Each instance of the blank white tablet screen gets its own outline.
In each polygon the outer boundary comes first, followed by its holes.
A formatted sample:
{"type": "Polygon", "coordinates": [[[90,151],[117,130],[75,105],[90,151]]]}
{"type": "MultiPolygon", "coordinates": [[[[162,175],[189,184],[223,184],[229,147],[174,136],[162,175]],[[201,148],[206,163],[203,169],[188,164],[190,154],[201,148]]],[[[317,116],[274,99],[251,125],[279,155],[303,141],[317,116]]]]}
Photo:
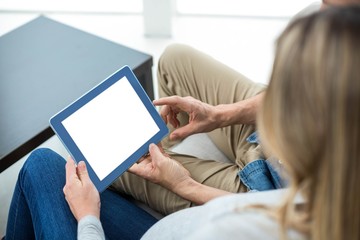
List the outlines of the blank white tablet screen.
{"type": "Polygon", "coordinates": [[[102,180],[137,150],[147,141],[160,130],[125,76],[103,92],[67,118],[62,122],[64,126],[89,163],[100,180],[102,180]]]}

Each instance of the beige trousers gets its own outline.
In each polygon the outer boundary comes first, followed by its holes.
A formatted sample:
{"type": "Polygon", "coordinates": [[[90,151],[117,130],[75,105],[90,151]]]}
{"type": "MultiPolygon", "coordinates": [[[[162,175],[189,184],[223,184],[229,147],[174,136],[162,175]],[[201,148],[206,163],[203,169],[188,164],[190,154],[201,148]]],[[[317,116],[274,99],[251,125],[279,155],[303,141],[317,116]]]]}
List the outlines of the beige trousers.
{"type": "MultiPolygon", "coordinates": [[[[212,105],[234,103],[251,97],[264,90],[264,85],[254,83],[239,73],[208,56],[190,47],[182,45],[171,45],[165,51],[159,61],[158,71],[159,91],[160,97],[176,95],[181,96],[190,96],[212,105]]],[[[237,173],[250,161],[256,159],[255,155],[259,154],[255,145],[246,142],[246,138],[256,129],[254,125],[234,125],[215,130],[207,134],[211,139],[226,156],[235,163],[230,164],[209,160],[202,160],[194,157],[170,152],[171,157],[181,163],[191,174],[196,181],[212,187],[235,193],[248,191],[240,181],[237,173]]],[[[126,172],[112,184],[111,188],[122,193],[128,194],[145,203],[155,210],[166,215],[179,210],[192,206],[193,204],[162,187],[147,181],[130,173],[126,172]]],[[[188,117],[185,113],[179,116],[181,124],[186,124],[188,117]]],[[[163,144],[165,148],[175,144],[164,138],[163,144]]],[[[171,132],[173,127],[169,126],[171,132]]]]}

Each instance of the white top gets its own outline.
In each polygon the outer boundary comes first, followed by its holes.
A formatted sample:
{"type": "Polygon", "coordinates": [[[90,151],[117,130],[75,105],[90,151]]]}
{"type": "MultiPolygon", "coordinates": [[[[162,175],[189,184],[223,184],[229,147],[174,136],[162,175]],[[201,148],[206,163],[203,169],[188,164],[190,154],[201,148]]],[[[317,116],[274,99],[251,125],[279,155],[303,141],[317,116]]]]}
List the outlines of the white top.
{"type": "MultiPolygon", "coordinates": [[[[276,221],[263,212],[253,208],[245,208],[250,204],[256,203],[275,206],[282,202],[286,190],[273,190],[273,191],[239,194],[231,195],[215,199],[202,206],[187,209],[177,212],[166,217],[161,220],[146,232],[142,239],[146,240],[149,239],[205,239],[209,240],[214,239],[280,239],[280,227],[276,221]]],[[[289,239],[307,239],[296,231],[290,230],[288,233],[289,239]]],[[[301,198],[297,198],[295,202],[300,202],[301,198]]]]}

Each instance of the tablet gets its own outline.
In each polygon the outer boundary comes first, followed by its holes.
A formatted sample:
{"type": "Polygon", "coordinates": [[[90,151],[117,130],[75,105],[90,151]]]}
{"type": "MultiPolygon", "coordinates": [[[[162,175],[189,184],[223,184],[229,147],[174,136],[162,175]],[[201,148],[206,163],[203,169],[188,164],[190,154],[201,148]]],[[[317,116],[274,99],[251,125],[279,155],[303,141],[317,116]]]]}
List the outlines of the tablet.
{"type": "Polygon", "coordinates": [[[100,193],[104,190],[123,173],[146,153],[147,154],[150,143],[159,143],[168,133],[168,128],[157,111],[130,68],[127,65],[110,76],[50,119],[50,125],[76,162],[85,161],[88,169],[89,176],[100,193]]]}

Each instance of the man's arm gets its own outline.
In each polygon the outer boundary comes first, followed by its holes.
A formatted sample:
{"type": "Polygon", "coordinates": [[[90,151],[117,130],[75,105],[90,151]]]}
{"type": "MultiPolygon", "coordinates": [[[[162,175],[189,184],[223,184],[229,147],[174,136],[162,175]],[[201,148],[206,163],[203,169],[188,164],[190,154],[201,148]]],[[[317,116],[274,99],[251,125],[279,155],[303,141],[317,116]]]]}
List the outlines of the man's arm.
{"type": "Polygon", "coordinates": [[[189,177],[189,178],[177,184],[176,188],[172,189],[172,191],[181,197],[188,200],[197,205],[201,205],[215,198],[231,194],[232,193],[228,192],[218,189],[204,185],[196,181],[189,177]]]}
{"type": "Polygon", "coordinates": [[[139,163],[135,163],[129,170],[129,171],[154,183],[159,184],[183,198],[188,200],[198,205],[203,204],[217,197],[227,195],[232,193],[201,184],[192,179],[188,170],[183,167],[180,163],[175,160],[170,158],[165,154],[155,145],[151,144],[149,148],[150,156],[142,159],[139,163]]]}
{"type": "Polygon", "coordinates": [[[177,129],[170,134],[170,140],[179,140],[196,133],[209,132],[215,129],[235,124],[255,124],[257,111],[264,94],[264,92],[251,98],[231,104],[223,104],[215,106],[209,105],[191,97],[183,97],[175,96],[163,98],[154,101],[153,103],[158,106],[162,106],[160,113],[164,121],[173,125],[173,127],[177,129]],[[181,112],[186,112],[189,116],[189,123],[181,127],[177,115],[181,112]]]}
{"type": "Polygon", "coordinates": [[[256,115],[258,111],[259,106],[264,96],[264,92],[257,95],[248,99],[231,104],[224,104],[215,106],[220,125],[218,127],[225,127],[230,125],[239,124],[255,124],[256,120],[256,115]]]}

